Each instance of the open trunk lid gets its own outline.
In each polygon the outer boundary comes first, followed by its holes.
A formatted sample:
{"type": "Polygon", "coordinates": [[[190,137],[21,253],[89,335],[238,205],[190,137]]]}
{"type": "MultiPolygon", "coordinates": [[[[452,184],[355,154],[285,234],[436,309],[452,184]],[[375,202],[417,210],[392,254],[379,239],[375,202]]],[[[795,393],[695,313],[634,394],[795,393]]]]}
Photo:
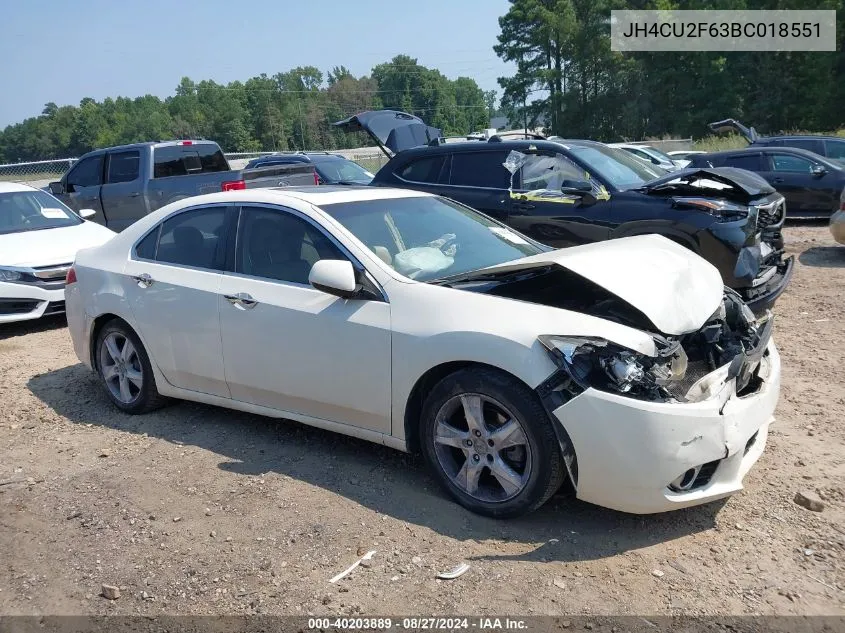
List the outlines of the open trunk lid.
{"type": "Polygon", "coordinates": [[[734,119],[730,118],[725,120],[709,123],[708,125],[711,130],[716,133],[728,133],[735,132],[740,134],[750,143],[754,143],[759,137],[754,127],[748,128],[741,123],[734,119]]]}
{"type": "Polygon", "coordinates": [[[479,272],[508,272],[557,265],[593,282],[625,301],[641,312],[664,334],[677,335],[698,330],[720,306],[724,290],[722,279],[717,269],[698,255],[664,237],[656,235],[643,235],[617,239],[551,251],[483,269],[479,272]]]}
{"type": "Polygon", "coordinates": [[[333,125],[347,132],[365,131],[379,146],[388,157],[401,151],[429,143],[432,140],[442,136],[441,130],[427,125],[417,117],[403,112],[391,110],[378,110],[359,113],[348,118],[334,123],[333,125]]]}

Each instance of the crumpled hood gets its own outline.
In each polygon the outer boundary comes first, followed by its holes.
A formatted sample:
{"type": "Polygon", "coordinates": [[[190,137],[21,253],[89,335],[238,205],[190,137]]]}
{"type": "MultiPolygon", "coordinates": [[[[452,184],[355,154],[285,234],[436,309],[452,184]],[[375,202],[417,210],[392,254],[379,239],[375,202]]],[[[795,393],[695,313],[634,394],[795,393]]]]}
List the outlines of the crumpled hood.
{"type": "Polygon", "coordinates": [[[556,264],[591,281],[617,296],[641,312],[664,334],[678,335],[700,329],[721,304],[724,288],[720,274],[714,266],[694,253],[664,237],[656,235],[644,235],[617,239],[591,244],[555,250],[483,269],[487,272],[498,271],[513,271],[556,264]]]}
{"type": "Polygon", "coordinates": [[[86,221],[77,225],[50,229],[19,232],[0,235],[0,266],[29,267],[48,266],[73,262],[78,250],[101,245],[116,234],[109,229],[93,222],[86,221]]]}
{"type": "Polygon", "coordinates": [[[644,184],[639,190],[650,193],[671,189],[675,180],[679,184],[688,183],[694,186],[699,195],[711,197],[718,197],[741,198],[745,201],[755,198],[772,194],[776,191],[767,181],[757,174],[747,170],[730,167],[709,168],[687,168],[667,174],[644,184]],[[735,190],[731,196],[730,189],[735,190]]]}

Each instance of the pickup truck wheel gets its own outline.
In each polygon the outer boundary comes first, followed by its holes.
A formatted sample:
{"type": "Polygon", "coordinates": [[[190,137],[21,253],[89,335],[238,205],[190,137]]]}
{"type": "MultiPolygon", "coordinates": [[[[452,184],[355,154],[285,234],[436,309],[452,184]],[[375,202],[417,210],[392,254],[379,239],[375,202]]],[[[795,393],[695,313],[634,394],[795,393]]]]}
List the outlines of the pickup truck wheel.
{"type": "Polygon", "coordinates": [[[451,496],[468,509],[482,515],[498,518],[516,517],[537,509],[557,491],[565,477],[564,465],[552,423],[535,392],[510,376],[497,370],[476,368],[461,370],[445,378],[434,387],[423,405],[421,424],[421,437],[424,454],[438,481],[451,496]]]}

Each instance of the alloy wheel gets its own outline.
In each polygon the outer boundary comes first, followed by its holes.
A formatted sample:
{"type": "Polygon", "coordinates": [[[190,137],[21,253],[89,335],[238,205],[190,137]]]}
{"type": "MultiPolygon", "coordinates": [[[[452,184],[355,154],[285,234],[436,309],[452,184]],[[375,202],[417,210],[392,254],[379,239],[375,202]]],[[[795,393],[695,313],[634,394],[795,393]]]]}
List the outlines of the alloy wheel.
{"type": "Polygon", "coordinates": [[[104,380],[110,392],[115,399],[124,404],[131,404],[139,397],[142,391],[144,378],[142,365],[137,351],[132,341],[120,332],[110,332],[103,340],[99,353],[100,369],[104,380]]]}

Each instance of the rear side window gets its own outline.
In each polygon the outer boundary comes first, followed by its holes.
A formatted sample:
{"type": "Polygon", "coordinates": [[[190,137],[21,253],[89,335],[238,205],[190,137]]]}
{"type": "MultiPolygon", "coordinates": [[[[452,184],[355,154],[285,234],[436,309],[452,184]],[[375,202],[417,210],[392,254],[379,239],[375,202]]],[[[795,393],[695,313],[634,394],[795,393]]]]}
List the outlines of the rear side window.
{"type": "Polygon", "coordinates": [[[230,170],[225,158],[218,145],[207,143],[197,143],[190,145],[177,145],[157,147],[154,150],[154,178],[158,178],[190,174],[217,172],[230,170]]]}
{"type": "Polygon", "coordinates": [[[108,154],[107,183],[115,183],[130,182],[136,180],[139,175],[140,152],[136,150],[131,151],[117,152],[108,154]]]}
{"type": "Polygon", "coordinates": [[[154,260],[158,241],[160,226],[158,226],[155,230],[151,231],[145,238],[140,241],[136,247],[136,256],[143,259],[154,260]]]}
{"type": "Polygon", "coordinates": [[[827,156],[832,159],[841,161],[845,160],[845,140],[840,141],[834,140],[825,141],[827,156]]]}
{"type": "Polygon", "coordinates": [[[485,152],[474,152],[456,153],[452,155],[452,163],[450,181],[451,185],[471,186],[504,189],[509,188],[511,175],[503,165],[506,158],[506,151],[487,151],[485,152]]]}
{"type": "Polygon", "coordinates": [[[727,167],[731,167],[749,170],[752,171],[761,171],[763,166],[760,154],[755,154],[753,155],[739,155],[727,157],[724,164],[727,167]]]}
{"type": "Polygon", "coordinates": [[[431,183],[435,183],[439,182],[441,171],[446,158],[444,155],[421,158],[408,164],[399,171],[397,175],[404,180],[415,182],[431,183]]]}
{"type": "Polygon", "coordinates": [[[97,186],[102,184],[102,165],[103,155],[98,155],[80,160],[72,169],[69,173],[66,180],[67,184],[77,187],[82,187],[97,186]]]}
{"type": "Polygon", "coordinates": [[[784,139],[780,145],[787,147],[792,147],[807,150],[824,156],[824,147],[822,139],[784,139]]]}
{"type": "MultiPolygon", "coordinates": [[[[226,207],[212,207],[191,210],[177,215],[165,221],[161,227],[154,259],[159,262],[208,269],[222,270],[226,238],[225,227],[226,207]]],[[[146,242],[148,236],[139,244],[137,252],[141,256],[141,248],[150,249],[146,242]]]]}

